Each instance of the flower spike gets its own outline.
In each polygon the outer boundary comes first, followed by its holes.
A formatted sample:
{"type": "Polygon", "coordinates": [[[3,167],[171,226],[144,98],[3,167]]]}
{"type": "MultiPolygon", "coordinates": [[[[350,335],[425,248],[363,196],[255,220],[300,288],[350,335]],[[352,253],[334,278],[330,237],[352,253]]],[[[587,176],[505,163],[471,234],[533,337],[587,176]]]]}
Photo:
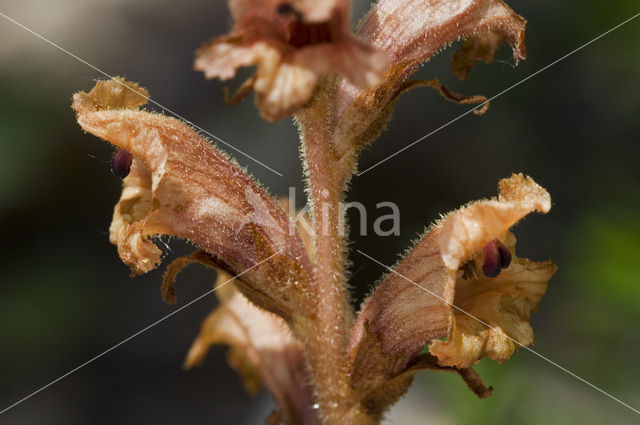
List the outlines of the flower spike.
{"type": "Polygon", "coordinates": [[[206,319],[184,362],[187,369],[202,363],[211,345],[228,344],[230,365],[241,375],[248,393],[255,393],[263,384],[272,394],[279,408],[266,419],[268,425],[379,425],[386,410],[407,391],[416,373],[423,370],[454,372],[481,399],[492,393],[472,368],[484,356],[503,363],[519,348],[535,342],[530,320],[556,268],[551,261],[535,262],[517,256],[512,227],[531,212],[547,213],[552,208],[549,193],[530,178],[518,173],[500,181],[498,197],[472,202],[450,213],[434,224],[380,282],[356,313],[348,293],[348,242],[344,236],[344,195],[360,154],[384,129],[401,94],[418,87],[432,87],[448,100],[463,105],[477,105],[472,111],[480,116],[489,106],[486,96],[462,96],[435,79],[409,80],[420,65],[457,40],[462,45],[452,58],[451,69],[459,79],[467,78],[477,61],[491,62],[502,42],[512,45],[515,62],[526,57],[524,34],[526,22],[501,0],[378,0],[353,33],[350,27],[350,0],[227,0],[234,24],[229,34],[215,38],[198,51],[194,66],[209,78],[232,79],[240,67],[255,66],[255,72],[233,93],[225,87],[225,101],[234,105],[253,91],[262,117],[272,122],[292,114],[299,129],[310,206],[296,212],[295,199],[274,199],[238,165],[186,123],[141,109],[150,98],[146,90],[119,77],[97,83],[90,92],[75,93],[72,105],[81,128],[113,144],[112,172],[122,180],[122,194],[114,209],[109,238],[133,274],[145,273],[159,266],[164,254],[153,239],[165,234],[186,239],[198,247],[192,254],[175,259],[167,266],[160,292],[167,303],[176,303],[174,283],[180,270],[196,262],[217,270],[216,294],[220,304],[206,319]]]}

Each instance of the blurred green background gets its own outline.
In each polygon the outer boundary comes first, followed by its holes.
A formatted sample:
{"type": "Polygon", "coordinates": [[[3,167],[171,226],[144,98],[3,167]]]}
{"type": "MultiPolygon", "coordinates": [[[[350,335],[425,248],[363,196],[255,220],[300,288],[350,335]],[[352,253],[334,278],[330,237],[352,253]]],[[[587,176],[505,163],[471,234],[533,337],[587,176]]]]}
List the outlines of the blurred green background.
{"type": "MultiPolygon", "coordinates": [[[[640,84],[640,17],[497,99],[484,117],[468,116],[353,181],[349,198],[375,210],[376,202],[393,201],[402,209],[400,237],[355,236],[353,246],[388,264],[436,217],[468,201],[495,195],[497,180],[514,172],[526,172],[550,191],[555,206],[547,216],[532,216],[516,227],[519,255],[539,260],[553,258],[559,268],[533,320],[537,342],[533,349],[634,407],[639,409],[640,299],[640,84]]],[[[90,89],[100,74],[0,16],[0,212],[0,268],[3,280],[0,301],[0,410],[1,410],[177,308],[162,303],[159,288],[163,268],[131,281],[107,235],[112,209],[119,196],[120,182],[110,174],[110,146],[81,131],[69,106],[72,92],[90,89]]],[[[111,75],[121,75],[148,88],[153,99],[284,174],[281,178],[241,156],[233,155],[275,194],[285,195],[289,186],[303,187],[296,130],[288,119],[271,126],[261,120],[250,100],[232,108],[223,103],[220,81],[208,81],[192,70],[193,50],[211,37],[226,32],[230,24],[225,1],[156,1],[1,0],[1,11],[111,75]]],[[[273,406],[266,393],[251,401],[225,361],[225,347],[214,348],[202,367],[185,373],[180,366],[201,321],[217,302],[213,296],[200,301],[2,415],[1,424],[258,424],[273,406]]],[[[494,396],[478,401],[457,378],[448,374],[421,374],[410,392],[390,413],[390,424],[639,424],[637,414],[525,350],[521,350],[503,366],[484,359],[477,368],[487,384],[495,386],[494,396]]],[[[469,81],[459,82],[448,71],[451,48],[434,58],[418,71],[419,78],[437,77],[458,92],[492,96],[640,11],[637,1],[529,2],[518,0],[508,3],[528,20],[528,60],[514,68],[509,47],[501,50],[495,63],[476,66],[469,81]]],[[[430,90],[415,90],[402,97],[387,131],[361,158],[362,170],[468,110],[446,102],[430,90]]],[[[182,273],[178,283],[179,307],[209,289],[213,275],[196,265],[182,273]]],[[[359,300],[383,272],[377,265],[353,253],[353,290],[359,300]]],[[[186,244],[172,239],[168,258],[191,250],[186,244]]],[[[361,16],[369,2],[356,1],[353,16],[361,16]]]]}

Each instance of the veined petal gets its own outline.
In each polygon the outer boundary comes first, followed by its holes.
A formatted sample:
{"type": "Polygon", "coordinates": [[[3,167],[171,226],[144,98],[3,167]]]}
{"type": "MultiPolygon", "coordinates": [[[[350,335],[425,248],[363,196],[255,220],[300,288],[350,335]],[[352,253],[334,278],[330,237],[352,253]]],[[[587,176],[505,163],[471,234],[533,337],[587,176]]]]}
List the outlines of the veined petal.
{"type": "Polygon", "coordinates": [[[379,0],[356,33],[363,39],[386,52],[390,66],[408,60],[414,63],[424,61],[444,47],[462,37],[491,31],[502,34],[503,38],[510,42],[514,48],[514,56],[518,59],[522,59],[527,55],[524,43],[524,29],[526,21],[500,0],[379,0]]]}
{"type": "Polygon", "coordinates": [[[240,287],[251,300],[289,319],[296,311],[306,315],[313,310],[312,267],[302,242],[288,216],[272,198],[234,163],[218,151],[205,139],[183,122],[169,117],[135,109],[146,100],[147,94],[136,85],[120,80],[98,82],[90,93],[80,92],[74,95],[73,107],[77,114],[79,124],[86,130],[131,153],[134,157],[129,176],[125,177],[122,197],[115,209],[110,240],[117,245],[121,257],[134,273],[144,273],[156,267],[161,260],[161,251],[148,239],[155,235],[167,234],[186,238],[212,255],[221,267],[236,275],[252,268],[243,279],[248,285],[240,287]]]}
{"type": "Polygon", "coordinates": [[[431,229],[415,247],[393,268],[395,272],[390,272],[364,303],[359,314],[352,335],[349,352],[356,358],[363,355],[365,359],[372,350],[361,350],[359,345],[371,343],[366,341],[374,337],[380,343],[380,356],[387,359],[393,369],[392,373],[397,373],[431,341],[447,335],[451,322],[450,306],[446,303],[453,303],[457,269],[452,270],[445,266],[441,256],[438,241],[442,229],[437,225],[431,229]]]}
{"type": "Polygon", "coordinates": [[[531,312],[535,309],[555,268],[551,262],[537,263],[517,258],[495,278],[487,278],[482,274],[483,246],[497,239],[503,241],[512,253],[516,241],[508,230],[527,214],[534,211],[547,212],[550,207],[550,198],[547,192],[528,177],[518,174],[500,181],[500,194],[498,198],[477,201],[449,214],[429,230],[425,235],[394,268],[364,303],[353,330],[349,350],[349,358],[355,370],[368,370],[375,376],[381,371],[391,377],[405,369],[423,348],[433,341],[431,352],[438,357],[440,366],[470,367],[484,355],[504,361],[519,347],[508,344],[510,340],[484,325],[453,309],[453,304],[493,326],[499,327],[508,335],[524,344],[533,343],[531,328],[528,323],[531,312]],[[467,276],[470,263],[473,277],[467,276]],[[436,341],[444,337],[450,337],[446,342],[436,341]]]}

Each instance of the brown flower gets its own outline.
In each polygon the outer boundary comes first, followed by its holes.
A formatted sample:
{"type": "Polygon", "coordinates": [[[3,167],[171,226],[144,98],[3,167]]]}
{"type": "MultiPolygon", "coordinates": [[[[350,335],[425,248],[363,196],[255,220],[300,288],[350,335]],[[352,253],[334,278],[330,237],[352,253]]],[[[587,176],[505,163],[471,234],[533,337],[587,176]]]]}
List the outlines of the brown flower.
{"type": "Polygon", "coordinates": [[[302,241],[289,217],[278,204],[236,164],[216,149],[189,126],[173,118],[136,109],[147,101],[148,94],[136,84],[119,79],[99,82],[89,93],[81,92],[74,95],[73,106],[80,125],[86,130],[110,142],[133,155],[128,176],[124,179],[122,196],[115,208],[110,230],[111,240],[118,248],[119,255],[135,274],[148,272],[160,264],[162,251],[149,238],[164,234],[186,238],[207,252],[219,267],[233,274],[246,273],[238,285],[245,295],[264,308],[278,313],[287,319],[312,314],[315,303],[312,282],[312,266],[302,241]],[[296,289],[289,292],[287,285],[296,289]]]}
{"type": "MultiPolygon", "coordinates": [[[[376,387],[397,376],[410,367],[422,349],[430,344],[430,351],[437,359],[437,366],[466,370],[485,355],[501,362],[508,359],[519,346],[533,344],[533,333],[529,324],[530,315],[536,308],[556,267],[549,261],[540,263],[515,257],[515,238],[508,230],[531,211],[546,213],[552,205],[548,193],[530,178],[519,174],[500,181],[500,196],[496,199],[477,201],[449,214],[429,230],[426,234],[384,280],[364,303],[353,331],[349,353],[354,370],[359,369],[358,375],[377,374],[376,387]],[[503,262],[504,269],[495,278],[484,276],[482,266],[487,261],[485,245],[503,243],[513,259],[503,262]]],[[[369,378],[355,385],[371,385],[369,378]]]]}
{"type": "Polygon", "coordinates": [[[323,1],[301,0],[282,1],[268,0],[229,0],[229,6],[234,22],[231,33],[213,40],[198,51],[195,68],[204,72],[206,77],[226,80],[234,77],[239,67],[256,65],[258,70],[239,90],[239,97],[245,96],[252,88],[256,93],[258,106],[264,118],[272,122],[292,113],[309,101],[320,78],[329,74],[338,74],[358,87],[367,88],[377,83],[384,63],[384,56],[350,34],[349,21],[350,2],[346,0],[329,0],[323,1]]]}

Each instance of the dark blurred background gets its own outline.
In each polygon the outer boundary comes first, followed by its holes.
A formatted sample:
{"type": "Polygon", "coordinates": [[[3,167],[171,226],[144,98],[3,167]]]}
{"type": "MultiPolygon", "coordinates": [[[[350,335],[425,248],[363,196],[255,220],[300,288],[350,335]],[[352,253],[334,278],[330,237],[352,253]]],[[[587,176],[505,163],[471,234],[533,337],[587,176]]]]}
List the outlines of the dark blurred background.
{"type": "MultiPolygon", "coordinates": [[[[519,255],[539,260],[553,258],[559,268],[533,320],[537,341],[533,349],[636,408],[640,408],[640,330],[640,185],[639,148],[640,74],[640,17],[497,99],[484,117],[468,116],[353,181],[349,200],[362,202],[374,213],[376,202],[393,201],[401,208],[401,236],[393,237],[355,236],[353,246],[390,265],[430,221],[468,201],[495,195],[497,180],[514,172],[526,172],[551,192],[555,206],[547,216],[531,216],[516,228],[519,255]]],[[[73,92],[90,89],[100,74],[0,16],[0,268],[3,277],[0,310],[0,411],[177,308],[163,303],[158,292],[163,268],[132,280],[107,236],[113,206],[119,197],[120,183],[110,172],[111,147],[79,129],[69,105],[73,92]]],[[[262,121],[250,100],[232,108],[224,104],[220,84],[192,71],[194,49],[212,37],[226,32],[230,24],[225,2],[189,0],[1,1],[1,11],[109,74],[123,76],[148,88],[153,99],[284,174],[282,178],[241,156],[229,151],[275,194],[285,195],[289,186],[303,187],[296,130],[288,119],[272,126],[262,121]]],[[[202,368],[186,372],[180,366],[202,320],[217,302],[211,295],[0,416],[1,424],[259,424],[273,405],[266,393],[250,400],[234,372],[226,364],[224,346],[212,349],[202,368]]],[[[421,374],[409,394],[391,411],[389,424],[638,424],[637,414],[523,349],[502,366],[485,359],[476,367],[487,383],[496,387],[492,398],[477,401],[458,379],[448,374],[421,374]]],[[[515,0],[508,3],[529,21],[527,32],[529,59],[514,68],[510,48],[504,47],[493,64],[476,66],[469,81],[459,82],[449,71],[450,48],[420,69],[419,78],[439,78],[453,89],[466,94],[495,94],[640,11],[637,1],[530,2],[515,0]]],[[[430,90],[415,90],[402,97],[387,131],[361,158],[362,170],[468,110],[449,103],[430,90]]],[[[177,288],[180,306],[210,289],[213,273],[194,265],[180,276],[177,288]]],[[[354,252],[352,286],[359,300],[384,271],[354,252]]],[[[179,240],[170,240],[168,259],[192,249],[179,240]]],[[[353,16],[361,16],[369,3],[357,0],[353,16]]]]}

